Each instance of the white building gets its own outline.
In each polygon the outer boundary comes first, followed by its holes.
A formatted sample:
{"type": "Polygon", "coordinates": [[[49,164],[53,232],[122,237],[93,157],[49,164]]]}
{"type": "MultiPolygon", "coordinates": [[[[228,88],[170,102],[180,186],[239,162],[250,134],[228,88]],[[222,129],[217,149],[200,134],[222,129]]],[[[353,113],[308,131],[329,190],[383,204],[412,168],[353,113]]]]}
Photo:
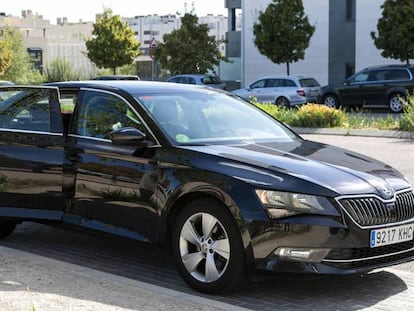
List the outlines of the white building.
{"type": "Polygon", "coordinates": [[[42,71],[49,64],[58,58],[64,58],[70,62],[74,69],[80,72],[84,78],[89,78],[96,74],[96,69],[83,52],[86,52],[85,37],[91,36],[93,27],[93,22],[68,23],[66,18],[58,18],[57,25],[52,25],[49,20],[43,19],[42,15],[33,14],[31,10],[23,10],[21,17],[7,16],[3,13],[0,17],[0,29],[6,26],[15,27],[22,33],[26,48],[35,63],[35,66],[42,71]]]}
{"type": "MultiPolygon", "coordinates": [[[[148,15],[146,16],[137,16],[124,19],[134,31],[136,39],[141,43],[141,49],[148,55],[151,42],[155,41],[156,43],[163,42],[163,36],[181,27],[181,16],[177,15],[165,15],[161,16],[157,15],[148,15]]],[[[207,24],[209,28],[209,35],[214,37],[218,40],[224,40],[227,30],[227,17],[220,15],[217,16],[211,15],[198,17],[199,24],[207,24]]],[[[225,45],[223,42],[219,48],[222,53],[225,54],[225,45]]]]}

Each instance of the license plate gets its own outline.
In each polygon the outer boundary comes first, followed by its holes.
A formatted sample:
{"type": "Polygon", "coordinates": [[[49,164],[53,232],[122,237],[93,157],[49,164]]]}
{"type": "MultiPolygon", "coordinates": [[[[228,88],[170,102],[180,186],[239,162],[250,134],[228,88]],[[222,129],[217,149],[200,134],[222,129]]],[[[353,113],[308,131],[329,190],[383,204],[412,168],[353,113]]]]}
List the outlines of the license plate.
{"type": "Polygon", "coordinates": [[[404,225],[373,230],[371,231],[370,240],[370,246],[371,248],[403,242],[412,240],[413,238],[414,224],[407,224],[409,225],[404,225]]]}

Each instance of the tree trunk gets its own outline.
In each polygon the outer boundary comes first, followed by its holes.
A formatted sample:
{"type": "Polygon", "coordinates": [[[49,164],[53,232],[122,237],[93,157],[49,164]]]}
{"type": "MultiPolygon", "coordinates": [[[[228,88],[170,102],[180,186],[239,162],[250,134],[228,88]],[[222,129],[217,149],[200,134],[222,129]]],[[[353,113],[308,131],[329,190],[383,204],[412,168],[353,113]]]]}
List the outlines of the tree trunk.
{"type": "Polygon", "coordinates": [[[290,63],[288,62],[286,63],[287,75],[290,75],[290,63]]]}
{"type": "Polygon", "coordinates": [[[113,74],[116,75],[116,68],[113,68],[113,74]]]}

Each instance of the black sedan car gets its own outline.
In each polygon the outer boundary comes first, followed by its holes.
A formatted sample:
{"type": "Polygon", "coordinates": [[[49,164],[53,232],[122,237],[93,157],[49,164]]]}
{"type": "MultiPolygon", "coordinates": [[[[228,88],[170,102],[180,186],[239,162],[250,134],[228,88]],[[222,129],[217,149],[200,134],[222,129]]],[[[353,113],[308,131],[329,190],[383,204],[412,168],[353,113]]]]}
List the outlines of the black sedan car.
{"type": "Polygon", "coordinates": [[[0,237],[9,236],[19,222],[26,221],[64,223],[91,228],[167,247],[184,280],[195,289],[209,293],[228,291],[240,284],[246,274],[256,270],[303,273],[338,274],[360,273],[414,259],[414,193],[408,181],[392,167],[360,154],[303,139],[258,108],[226,92],[205,87],[156,82],[100,81],[54,83],[39,87],[6,86],[0,89],[4,96],[0,104],[0,237]]]}

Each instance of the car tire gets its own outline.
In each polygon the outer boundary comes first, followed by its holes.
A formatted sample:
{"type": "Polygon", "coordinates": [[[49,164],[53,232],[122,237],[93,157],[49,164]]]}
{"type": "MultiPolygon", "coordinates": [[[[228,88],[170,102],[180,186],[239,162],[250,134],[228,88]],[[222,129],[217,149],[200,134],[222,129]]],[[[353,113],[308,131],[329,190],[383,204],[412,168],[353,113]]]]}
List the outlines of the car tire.
{"type": "Polygon", "coordinates": [[[281,107],[290,108],[290,104],[289,100],[285,97],[280,97],[276,100],[275,104],[281,107]]]}
{"type": "Polygon", "coordinates": [[[220,203],[212,199],[200,199],[189,203],[177,217],[172,229],[171,240],[172,254],[177,266],[179,272],[188,285],[201,292],[210,294],[228,292],[238,287],[244,279],[244,254],[240,232],[234,218],[226,207],[220,203]]]}
{"type": "Polygon", "coordinates": [[[323,104],[328,107],[331,108],[339,108],[339,102],[338,98],[334,95],[330,94],[323,96],[323,104]]]}
{"type": "Polygon", "coordinates": [[[4,238],[10,235],[15,229],[17,224],[13,222],[0,221],[0,238],[4,238]]]}
{"type": "Polygon", "coordinates": [[[398,94],[391,94],[388,99],[388,106],[392,113],[400,113],[403,111],[405,103],[406,103],[404,99],[404,95],[398,94]]]}

